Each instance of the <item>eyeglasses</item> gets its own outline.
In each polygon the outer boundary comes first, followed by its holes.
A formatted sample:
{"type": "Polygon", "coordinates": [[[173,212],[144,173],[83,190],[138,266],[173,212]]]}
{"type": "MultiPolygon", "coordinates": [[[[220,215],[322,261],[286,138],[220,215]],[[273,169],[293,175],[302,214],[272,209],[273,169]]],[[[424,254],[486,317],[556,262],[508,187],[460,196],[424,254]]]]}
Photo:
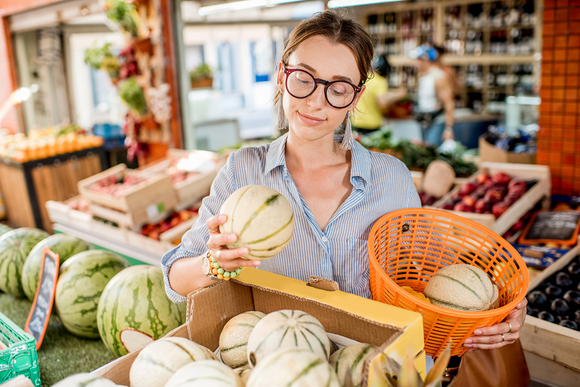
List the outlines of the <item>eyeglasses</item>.
{"type": "Polygon", "coordinates": [[[348,107],[354,101],[356,94],[363,89],[349,82],[340,80],[336,81],[328,81],[316,78],[306,71],[299,69],[292,69],[284,68],[283,72],[287,75],[285,82],[286,89],[294,98],[303,99],[313,94],[319,84],[325,85],[325,96],[328,103],[334,108],[341,109],[348,107]]]}

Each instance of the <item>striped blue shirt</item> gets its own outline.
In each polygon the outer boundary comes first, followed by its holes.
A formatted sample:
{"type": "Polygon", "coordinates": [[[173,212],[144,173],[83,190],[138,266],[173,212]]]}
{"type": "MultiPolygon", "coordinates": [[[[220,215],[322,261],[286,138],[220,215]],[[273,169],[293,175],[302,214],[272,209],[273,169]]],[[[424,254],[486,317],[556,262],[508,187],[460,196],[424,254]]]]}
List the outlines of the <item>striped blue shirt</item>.
{"type": "Polygon", "coordinates": [[[278,191],[289,201],[295,216],[295,227],[293,236],[287,247],[279,254],[261,263],[260,269],[305,281],[312,275],[334,280],[338,283],[340,290],[369,298],[371,294],[370,290],[367,239],[374,222],[386,213],[405,208],[420,208],[420,202],[409,171],[403,163],[391,156],[370,151],[355,142],[352,149],[350,182],[353,188],[349,196],[334,214],[323,232],[319,227],[311,211],[299,192],[286,166],[285,156],[286,134],[270,144],[244,148],[232,153],[214,181],[209,196],[205,198],[199,212],[199,219],[183,237],[181,244],[164,255],[162,261],[166,290],[168,297],[178,304],[187,300],[169,286],[168,275],[171,265],[181,258],[198,256],[206,253],[209,234],[205,223],[208,218],[218,213],[224,201],[236,190],[247,185],[261,185],[270,187],[278,191]]]}

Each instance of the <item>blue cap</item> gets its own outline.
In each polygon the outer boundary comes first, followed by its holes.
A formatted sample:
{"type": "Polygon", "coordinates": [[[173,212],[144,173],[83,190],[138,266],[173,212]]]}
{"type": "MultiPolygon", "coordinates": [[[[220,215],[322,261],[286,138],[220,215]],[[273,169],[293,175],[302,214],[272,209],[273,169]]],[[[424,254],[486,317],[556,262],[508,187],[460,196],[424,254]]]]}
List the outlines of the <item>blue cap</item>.
{"type": "Polygon", "coordinates": [[[437,61],[438,55],[437,51],[433,48],[425,45],[421,45],[414,50],[410,53],[410,57],[414,59],[420,59],[427,60],[431,62],[437,61]]]}

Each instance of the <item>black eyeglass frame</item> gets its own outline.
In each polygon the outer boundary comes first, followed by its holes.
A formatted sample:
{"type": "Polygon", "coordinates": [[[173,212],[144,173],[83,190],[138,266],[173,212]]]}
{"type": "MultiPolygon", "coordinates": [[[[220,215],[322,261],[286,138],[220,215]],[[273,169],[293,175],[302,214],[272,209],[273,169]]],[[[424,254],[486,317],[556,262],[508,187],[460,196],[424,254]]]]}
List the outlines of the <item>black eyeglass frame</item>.
{"type": "Polygon", "coordinates": [[[325,98],[329,105],[337,109],[343,109],[349,107],[353,103],[356,98],[357,93],[359,93],[362,89],[362,87],[357,86],[347,81],[343,80],[329,81],[315,77],[307,71],[302,69],[293,69],[284,67],[283,72],[287,75],[285,81],[285,87],[289,94],[295,98],[300,99],[304,99],[308,97],[313,94],[316,90],[319,84],[325,85],[325,90],[324,92],[325,98]],[[290,92],[287,84],[289,76],[296,71],[300,71],[305,73],[312,77],[315,82],[315,86],[311,92],[307,95],[302,97],[298,97],[290,92]],[[354,88],[355,92],[351,101],[346,105],[341,107],[333,105],[329,100],[327,93],[329,86],[333,84],[340,82],[346,83],[350,85],[354,88]]]}

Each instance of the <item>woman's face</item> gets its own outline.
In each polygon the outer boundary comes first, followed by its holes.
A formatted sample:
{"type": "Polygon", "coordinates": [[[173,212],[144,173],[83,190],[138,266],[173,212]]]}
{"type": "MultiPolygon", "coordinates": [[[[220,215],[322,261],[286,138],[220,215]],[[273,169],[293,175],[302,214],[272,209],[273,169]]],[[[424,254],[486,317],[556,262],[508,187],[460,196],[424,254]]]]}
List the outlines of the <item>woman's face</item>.
{"type": "MultiPolygon", "coordinates": [[[[292,97],[285,89],[285,80],[287,75],[283,71],[283,65],[281,61],[278,68],[277,87],[283,91],[283,106],[285,114],[289,122],[290,131],[301,139],[307,141],[316,141],[328,136],[334,140],[334,132],[344,120],[348,111],[353,111],[362,93],[357,94],[352,104],[345,108],[339,109],[332,107],[325,98],[325,85],[319,84],[314,92],[308,97],[301,99],[292,97]]],[[[316,78],[330,81],[345,80],[355,85],[359,85],[360,81],[359,71],[353,54],[348,47],[342,44],[334,44],[327,38],[323,36],[314,36],[302,42],[290,56],[287,62],[287,68],[305,70],[316,78]]]]}

